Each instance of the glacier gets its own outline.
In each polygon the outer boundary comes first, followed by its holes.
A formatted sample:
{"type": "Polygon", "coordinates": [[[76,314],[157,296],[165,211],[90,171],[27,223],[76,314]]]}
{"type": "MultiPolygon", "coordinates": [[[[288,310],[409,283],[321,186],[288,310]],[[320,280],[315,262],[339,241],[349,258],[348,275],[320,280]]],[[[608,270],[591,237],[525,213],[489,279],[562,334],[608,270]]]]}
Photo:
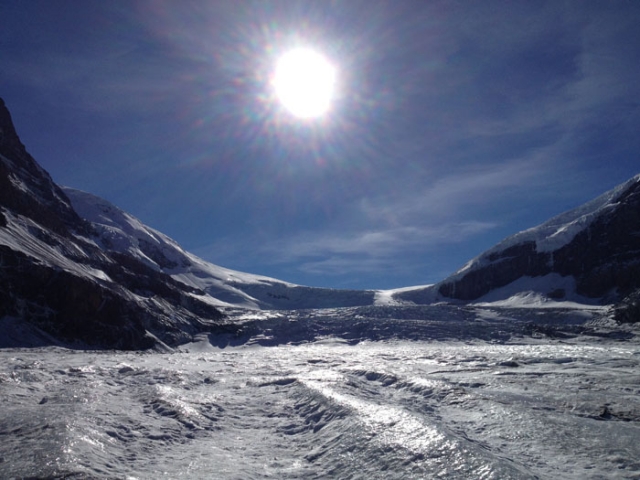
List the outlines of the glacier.
{"type": "Polygon", "coordinates": [[[640,471],[640,353],[636,325],[616,325],[602,310],[513,308],[489,306],[388,306],[289,311],[229,310],[225,312],[245,327],[246,335],[201,335],[171,353],[71,350],[57,347],[0,349],[0,478],[76,478],[295,479],[299,478],[388,479],[434,478],[467,479],[638,478],[640,471]]]}

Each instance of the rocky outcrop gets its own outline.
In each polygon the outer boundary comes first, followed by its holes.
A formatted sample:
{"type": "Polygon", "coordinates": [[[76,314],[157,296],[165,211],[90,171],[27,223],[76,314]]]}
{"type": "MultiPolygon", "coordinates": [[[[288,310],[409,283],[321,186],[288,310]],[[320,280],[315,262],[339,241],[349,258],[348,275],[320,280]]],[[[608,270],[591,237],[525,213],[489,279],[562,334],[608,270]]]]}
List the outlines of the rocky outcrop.
{"type": "MultiPolygon", "coordinates": [[[[228,329],[223,325],[221,311],[201,299],[204,292],[176,281],[169,275],[152,267],[125,253],[102,248],[93,240],[93,226],[78,215],[63,191],[28,153],[18,136],[4,103],[0,98],[0,322],[9,317],[17,318],[39,328],[65,344],[125,349],[145,349],[164,344],[172,346],[190,341],[195,333],[228,329]]],[[[150,252],[159,259],[162,252],[150,252]]]]}
{"type": "Polygon", "coordinates": [[[620,323],[640,323],[640,289],[638,289],[628,295],[614,307],[613,317],[620,323]]]}

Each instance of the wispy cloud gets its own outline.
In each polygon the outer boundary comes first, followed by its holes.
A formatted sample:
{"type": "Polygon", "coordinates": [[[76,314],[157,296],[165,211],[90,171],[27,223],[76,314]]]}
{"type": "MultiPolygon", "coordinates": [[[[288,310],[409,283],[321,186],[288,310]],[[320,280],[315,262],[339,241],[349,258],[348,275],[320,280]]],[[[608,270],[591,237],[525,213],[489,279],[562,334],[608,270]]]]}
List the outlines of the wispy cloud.
{"type": "Polygon", "coordinates": [[[138,114],[150,111],[156,111],[169,96],[173,92],[184,86],[179,77],[155,60],[139,53],[127,59],[121,58],[119,54],[105,54],[104,58],[81,57],[58,53],[35,60],[19,63],[14,60],[8,65],[14,82],[21,83],[44,93],[52,101],[58,99],[67,103],[71,100],[75,107],[91,112],[110,115],[132,113],[138,114]],[[47,71],[47,77],[42,76],[43,69],[47,71]]]}
{"type": "Polygon", "coordinates": [[[332,255],[360,255],[381,258],[393,256],[413,249],[427,250],[441,243],[454,243],[465,240],[471,236],[495,227],[495,223],[470,221],[458,223],[440,224],[436,226],[411,226],[373,231],[334,233],[317,235],[306,233],[287,239],[285,244],[269,245],[265,246],[265,251],[270,251],[274,260],[284,262],[305,258],[332,255]]]}
{"type": "Polygon", "coordinates": [[[433,222],[437,224],[445,221],[443,229],[447,229],[447,222],[454,218],[460,221],[466,217],[463,212],[471,210],[480,203],[485,205],[505,197],[505,190],[519,187],[529,184],[539,178],[544,171],[540,164],[546,160],[544,154],[532,152],[528,158],[487,166],[469,167],[461,172],[436,179],[431,185],[425,185],[421,190],[404,192],[392,198],[387,197],[362,199],[359,206],[361,213],[371,221],[382,220],[391,225],[427,225],[433,222]]]}
{"type": "Polygon", "coordinates": [[[495,228],[496,224],[488,222],[464,222],[440,225],[432,227],[411,227],[353,234],[327,236],[311,238],[292,238],[287,246],[271,257],[275,261],[300,264],[300,270],[309,273],[325,275],[343,275],[347,272],[358,273],[397,273],[416,267],[405,260],[417,252],[427,252],[443,244],[449,245],[464,241],[473,236],[495,228]]]}
{"type": "Polygon", "coordinates": [[[320,233],[306,232],[284,238],[269,240],[260,245],[253,244],[251,248],[241,242],[233,242],[223,241],[195,250],[196,254],[209,258],[233,258],[254,265],[295,265],[296,269],[302,272],[313,274],[336,276],[361,273],[398,273],[416,268],[408,259],[412,255],[435,249],[442,245],[450,245],[466,241],[470,238],[496,228],[497,224],[489,222],[468,221],[456,223],[442,224],[426,227],[406,227],[372,231],[320,233]]]}

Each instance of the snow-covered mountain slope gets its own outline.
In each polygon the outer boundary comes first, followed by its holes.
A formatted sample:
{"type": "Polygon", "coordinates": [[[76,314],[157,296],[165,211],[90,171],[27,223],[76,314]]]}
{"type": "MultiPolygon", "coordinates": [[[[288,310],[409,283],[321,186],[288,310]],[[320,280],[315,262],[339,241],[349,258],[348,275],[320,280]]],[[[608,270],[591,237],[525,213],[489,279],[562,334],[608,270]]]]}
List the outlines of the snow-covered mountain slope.
{"type": "Polygon", "coordinates": [[[105,251],[115,251],[132,257],[153,269],[169,275],[178,282],[203,291],[202,300],[213,305],[268,309],[287,309],[339,307],[369,305],[373,304],[375,292],[371,291],[327,289],[302,286],[263,276],[240,272],[214,265],[184,250],[171,238],[145,225],[137,219],[104,200],[88,193],[68,188],[63,188],[77,213],[91,223],[96,233],[93,238],[105,251]]]}
{"type": "Polygon", "coordinates": [[[3,209],[0,233],[0,322],[19,320],[34,325],[63,342],[82,342],[87,345],[137,349],[170,344],[177,345],[190,340],[195,333],[225,328],[221,312],[201,299],[204,292],[177,282],[167,275],[152,270],[130,258],[100,249],[82,229],[54,232],[44,227],[30,218],[3,209]]]}
{"type": "Polygon", "coordinates": [[[531,300],[536,297],[538,302],[555,301],[573,301],[581,303],[614,303],[640,287],[640,174],[614,189],[577,208],[557,216],[542,224],[509,237],[469,262],[462,268],[438,284],[422,289],[400,292],[394,295],[394,299],[424,303],[446,300],[472,301],[476,302],[503,301],[513,297],[531,300]]]}

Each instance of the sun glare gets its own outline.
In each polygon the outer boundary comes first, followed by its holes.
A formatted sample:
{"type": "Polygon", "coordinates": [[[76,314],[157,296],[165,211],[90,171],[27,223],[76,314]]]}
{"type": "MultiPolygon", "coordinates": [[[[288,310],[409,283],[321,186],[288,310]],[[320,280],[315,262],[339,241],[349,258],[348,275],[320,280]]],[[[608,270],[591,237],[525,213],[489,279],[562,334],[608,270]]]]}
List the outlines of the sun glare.
{"type": "Polygon", "coordinates": [[[281,56],[277,63],[272,82],[276,95],[284,107],[294,116],[303,119],[319,117],[329,110],[333,96],[336,78],[336,69],[324,56],[310,49],[304,48],[299,48],[290,51],[281,56]]]}

